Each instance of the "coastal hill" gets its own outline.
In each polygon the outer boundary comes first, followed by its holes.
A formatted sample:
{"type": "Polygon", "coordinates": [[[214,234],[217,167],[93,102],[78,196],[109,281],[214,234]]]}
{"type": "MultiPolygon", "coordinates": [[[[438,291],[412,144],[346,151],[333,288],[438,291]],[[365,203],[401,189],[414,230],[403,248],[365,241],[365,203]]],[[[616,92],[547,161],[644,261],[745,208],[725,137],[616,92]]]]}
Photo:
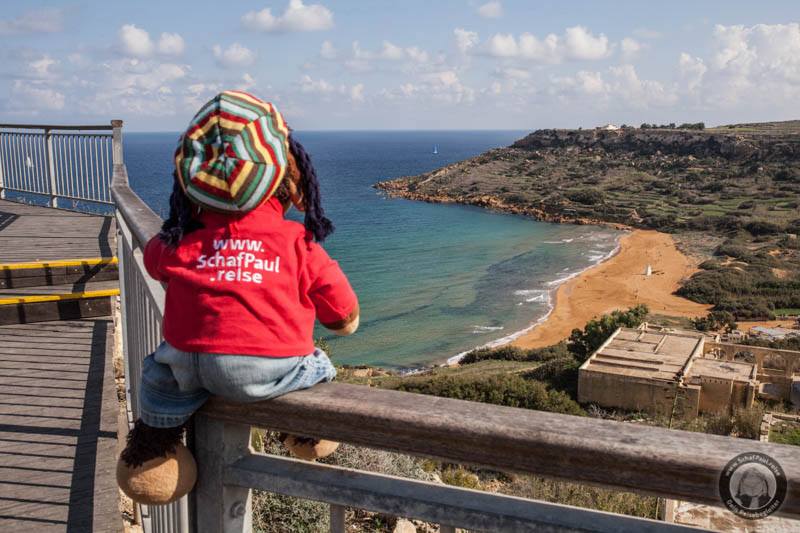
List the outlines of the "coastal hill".
{"type": "Polygon", "coordinates": [[[735,319],[770,319],[777,315],[800,313],[800,248],[797,237],[800,225],[800,121],[732,125],[703,129],[702,125],[625,127],[617,129],[538,130],[512,144],[425,174],[380,183],[375,186],[392,196],[432,202],[452,202],[480,206],[554,222],[568,222],[651,229],[671,233],[683,251],[705,258],[699,271],[682,285],[677,293],[699,303],[711,304],[718,315],[729,313],[735,319]]]}

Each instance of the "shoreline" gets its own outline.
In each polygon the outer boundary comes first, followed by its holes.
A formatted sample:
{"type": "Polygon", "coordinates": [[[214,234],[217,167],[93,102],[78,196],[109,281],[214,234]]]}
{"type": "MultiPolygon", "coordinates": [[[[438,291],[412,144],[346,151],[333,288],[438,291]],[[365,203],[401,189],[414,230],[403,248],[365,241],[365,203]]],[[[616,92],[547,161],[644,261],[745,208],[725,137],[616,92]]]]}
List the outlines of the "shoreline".
{"type": "Polygon", "coordinates": [[[434,203],[450,203],[480,207],[504,213],[524,216],[543,222],[608,227],[629,232],[618,239],[616,247],[601,260],[565,278],[553,281],[554,287],[548,294],[549,308],[547,312],[523,329],[452,356],[433,366],[447,366],[457,364],[464,355],[476,349],[497,347],[510,344],[525,349],[545,347],[566,340],[575,328],[583,328],[590,320],[618,309],[624,309],[645,303],[653,313],[669,316],[694,318],[706,315],[713,306],[696,303],[674,294],[683,280],[695,273],[701,260],[687,256],[678,249],[671,235],[653,230],[639,229],[623,224],[546,212],[535,208],[520,208],[488,195],[475,198],[454,197],[413,192],[405,189],[403,179],[376,183],[374,187],[385,192],[389,197],[434,203]],[[649,264],[652,268],[652,274],[645,277],[645,270],[649,264]]]}
{"type": "Polygon", "coordinates": [[[548,299],[548,309],[545,314],[536,319],[536,321],[522,329],[505,336],[471,348],[455,355],[447,358],[443,365],[446,366],[456,364],[468,353],[474,350],[488,348],[494,348],[510,344],[515,344],[516,341],[530,333],[537,328],[545,323],[554,311],[557,294],[560,287],[569,282],[613,259],[621,251],[621,240],[627,235],[623,234],[616,238],[614,247],[605,255],[595,262],[578,271],[572,273],[567,276],[546,283],[551,288],[547,291],[548,299]]]}
{"type": "Polygon", "coordinates": [[[641,303],[648,305],[651,312],[669,316],[686,317],[704,316],[712,306],[696,303],[673,294],[680,285],[681,280],[690,276],[697,271],[697,261],[681,253],[670,235],[652,230],[636,229],[620,238],[616,250],[604,260],[561,283],[555,290],[555,300],[549,312],[535,323],[523,334],[512,340],[511,344],[525,349],[546,347],[566,339],[574,328],[583,328],[588,321],[617,309],[625,309],[641,303]],[[644,276],[648,264],[652,266],[652,276],[644,276]]]}

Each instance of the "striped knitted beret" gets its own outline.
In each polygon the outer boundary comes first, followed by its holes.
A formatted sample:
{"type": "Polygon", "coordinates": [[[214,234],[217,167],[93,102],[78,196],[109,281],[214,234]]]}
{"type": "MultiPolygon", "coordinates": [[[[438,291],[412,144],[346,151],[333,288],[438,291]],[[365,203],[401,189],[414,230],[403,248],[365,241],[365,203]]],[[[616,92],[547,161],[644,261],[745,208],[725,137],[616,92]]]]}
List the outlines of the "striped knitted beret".
{"type": "Polygon", "coordinates": [[[279,111],[271,104],[242,91],[225,91],[216,96],[202,107],[181,137],[175,155],[175,162],[179,181],[188,197],[195,203],[216,211],[246,213],[259,205],[274,193],[286,172],[288,147],[288,129],[279,111]]]}

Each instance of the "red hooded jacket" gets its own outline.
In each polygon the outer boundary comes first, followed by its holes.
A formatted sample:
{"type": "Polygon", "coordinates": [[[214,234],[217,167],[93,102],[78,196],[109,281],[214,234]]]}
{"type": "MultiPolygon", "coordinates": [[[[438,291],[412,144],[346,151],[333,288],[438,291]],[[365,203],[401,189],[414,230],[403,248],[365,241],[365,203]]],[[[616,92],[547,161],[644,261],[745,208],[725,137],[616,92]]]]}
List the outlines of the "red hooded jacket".
{"type": "Polygon", "coordinates": [[[167,342],[182,351],[278,357],[306,355],[314,351],[313,330],[315,318],[330,329],[340,329],[359,315],[357,297],[336,261],[332,260],[321,246],[313,242],[301,224],[284,219],[281,203],[273,197],[251,212],[239,217],[206,211],[199,216],[204,228],[188,233],[173,249],[156,237],[147,242],[144,254],[145,268],[154,279],[167,283],[163,333],[167,342]]]}

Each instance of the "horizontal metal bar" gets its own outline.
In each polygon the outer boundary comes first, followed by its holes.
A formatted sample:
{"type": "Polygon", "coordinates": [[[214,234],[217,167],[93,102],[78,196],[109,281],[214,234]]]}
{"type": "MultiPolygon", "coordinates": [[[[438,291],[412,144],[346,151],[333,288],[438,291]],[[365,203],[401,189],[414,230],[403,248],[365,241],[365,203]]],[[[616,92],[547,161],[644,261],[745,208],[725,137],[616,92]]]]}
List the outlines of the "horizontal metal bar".
{"type": "Polygon", "coordinates": [[[280,494],[392,515],[418,519],[473,530],[516,532],[540,531],[655,532],[697,531],[697,529],[651,520],[479,491],[380,474],[274,456],[253,455],[237,461],[225,469],[224,484],[258,489],[280,494]]]}
{"type": "Polygon", "coordinates": [[[797,447],[585,417],[573,416],[338,383],[326,383],[264,402],[240,404],[213,397],[200,412],[214,418],[294,433],[507,471],[513,471],[611,487],[628,491],[715,505],[719,505],[718,484],[720,475],[728,461],[742,453],[760,452],[769,455],[782,465],[788,479],[788,497],[779,512],[788,515],[800,515],[800,456],[797,447]]]}
{"type": "Polygon", "coordinates": [[[55,138],[58,137],[73,137],[96,138],[113,138],[113,135],[109,133],[82,133],[60,132],[51,132],[51,136],[55,138]]]}
{"type": "Polygon", "coordinates": [[[15,129],[35,129],[56,131],[59,130],[112,130],[113,126],[109,124],[103,125],[63,125],[41,124],[0,124],[0,128],[15,129]]]}
{"type": "MultiPolygon", "coordinates": [[[[91,198],[59,194],[55,197],[62,199],[73,200],[105,205],[114,205],[113,201],[100,200],[91,198]]],[[[4,190],[42,196],[51,197],[50,193],[14,187],[2,187],[4,190]]]]}

